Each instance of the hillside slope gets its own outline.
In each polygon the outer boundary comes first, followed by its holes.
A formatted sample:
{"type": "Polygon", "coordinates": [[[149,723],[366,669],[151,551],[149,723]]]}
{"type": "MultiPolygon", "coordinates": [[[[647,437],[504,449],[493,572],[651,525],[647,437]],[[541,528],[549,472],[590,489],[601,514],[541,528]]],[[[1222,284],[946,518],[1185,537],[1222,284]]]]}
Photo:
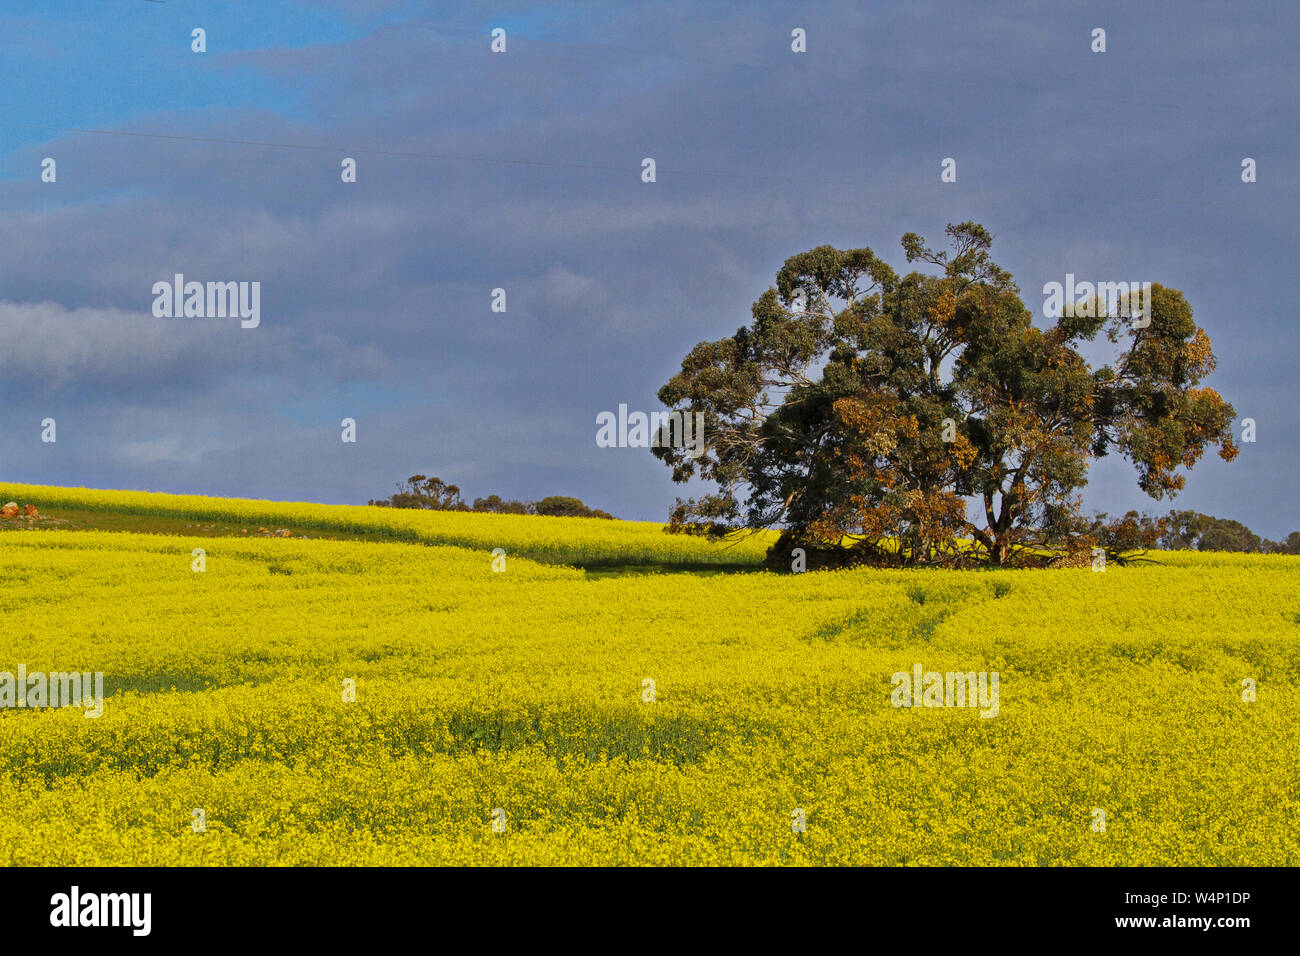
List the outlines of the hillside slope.
{"type": "MultiPolygon", "coordinates": [[[[130,516],[243,525],[254,531],[261,525],[311,531],[325,537],[331,534],[365,535],[481,549],[503,548],[508,553],[547,562],[592,567],[611,565],[695,565],[719,567],[752,567],[760,564],[771,535],[751,535],[716,544],[698,538],[665,534],[663,524],[596,519],[422,511],[375,507],[218,498],[204,496],[0,483],[0,501],[34,505],[41,513],[57,516],[63,509],[85,514],[130,516]]],[[[132,530],[152,530],[137,524],[132,530]]]]}

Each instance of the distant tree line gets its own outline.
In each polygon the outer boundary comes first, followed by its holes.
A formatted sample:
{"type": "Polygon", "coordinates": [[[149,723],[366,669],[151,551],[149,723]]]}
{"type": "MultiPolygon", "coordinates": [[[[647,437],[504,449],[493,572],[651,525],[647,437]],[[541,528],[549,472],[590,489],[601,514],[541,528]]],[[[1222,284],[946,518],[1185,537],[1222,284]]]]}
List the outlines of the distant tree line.
{"type": "Polygon", "coordinates": [[[1168,550],[1189,550],[1279,554],[1300,554],[1300,531],[1292,532],[1281,542],[1262,538],[1240,522],[1187,510],[1171,510],[1166,517],[1154,517],[1131,511],[1118,519],[1109,519],[1105,513],[1095,515],[1087,528],[1081,528],[1083,540],[1089,545],[1103,548],[1122,564],[1125,554],[1151,549],[1168,550]]]}
{"type": "Polygon", "coordinates": [[[613,515],[601,510],[588,507],[579,498],[568,496],[548,496],[534,502],[506,500],[495,494],[474,499],[472,504],[465,503],[458,486],[445,482],[439,478],[414,475],[398,485],[398,491],[388,498],[370,500],[368,504],[374,506],[410,509],[532,515],[563,517],[583,517],[613,519],[613,515]]]}
{"type": "Polygon", "coordinates": [[[1300,531],[1290,532],[1283,541],[1274,541],[1263,538],[1238,521],[1211,516],[1191,511],[1171,511],[1167,517],[1164,531],[1158,540],[1158,547],[1168,550],[1194,549],[1205,551],[1222,551],[1281,554],[1300,554],[1300,531]]]}

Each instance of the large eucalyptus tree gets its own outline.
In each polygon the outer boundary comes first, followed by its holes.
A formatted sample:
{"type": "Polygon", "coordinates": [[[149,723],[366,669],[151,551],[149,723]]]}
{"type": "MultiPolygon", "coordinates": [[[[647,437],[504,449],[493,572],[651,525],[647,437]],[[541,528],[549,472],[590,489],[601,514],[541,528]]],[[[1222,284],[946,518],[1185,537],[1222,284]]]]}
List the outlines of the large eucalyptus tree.
{"type": "Polygon", "coordinates": [[[1226,461],[1238,453],[1230,430],[1235,411],[1213,390],[1199,385],[1215,366],[1210,343],[1180,291],[1153,284],[1147,309],[1089,302],[1044,325],[1034,321],[1010,275],[990,259],[991,236],[982,226],[968,222],[946,228],[951,248],[937,253],[911,232],[902,238],[906,259],[931,267],[900,276],[868,248],[841,250],[824,245],[790,258],[752,308],[752,321],[727,339],[697,344],[658,395],[668,408],[705,414],[706,453],[695,458],[668,443],[654,450],[680,482],[702,477],[717,490],[698,499],[678,502],[671,516],[672,530],[718,534],[737,529],[782,528],[781,552],[797,546],[835,549],[848,535],[856,543],[849,554],[892,563],[981,560],[1007,565],[1026,547],[1060,547],[1080,524],[1080,497],[1090,459],[1117,451],[1136,465],[1139,486],[1154,498],[1175,494],[1185,483],[1179,468],[1191,468],[1212,444],[1226,461]],[[1104,334],[1113,345],[1114,361],[1093,369],[1078,351],[1081,344],[1104,334]],[[971,501],[980,518],[967,517],[971,501]]]}

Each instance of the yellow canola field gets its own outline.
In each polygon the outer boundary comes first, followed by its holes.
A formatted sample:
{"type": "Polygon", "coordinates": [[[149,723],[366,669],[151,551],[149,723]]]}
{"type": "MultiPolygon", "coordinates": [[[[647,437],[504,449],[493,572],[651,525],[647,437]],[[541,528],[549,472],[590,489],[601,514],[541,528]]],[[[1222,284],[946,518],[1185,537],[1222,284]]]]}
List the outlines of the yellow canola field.
{"type": "Polygon", "coordinates": [[[0,484],[0,501],[35,505],[42,513],[63,508],[149,516],[184,517],[199,521],[229,521],[257,525],[289,525],[300,528],[384,535],[425,543],[489,549],[499,548],[540,561],[587,566],[597,564],[662,564],[759,565],[775,533],[757,533],[718,543],[690,536],[665,534],[662,523],[429,511],[361,506],[219,498],[151,492],[104,490],[6,483],[0,484]]]}
{"type": "Polygon", "coordinates": [[[1166,554],[1163,566],[1049,571],[646,574],[601,579],[508,555],[504,572],[492,571],[488,540],[477,549],[393,543],[186,538],[90,532],[34,531],[0,535],[0,671],[103,671],[107,700],[98,719],[79,709],[0,708],[0,861],[10,864],[1059,864],[1300,865],[1300,597],[1300,558],[1166,554]],[[999,673],[998,715],[957,707],[893,707],[894,673],[923,670],[999,673]],[[193,571],[193,548],[205,548],[205,571],[193,571]],[[1243,680],[1255,681],[1255,700],[1243,701],[1243,680]]]}

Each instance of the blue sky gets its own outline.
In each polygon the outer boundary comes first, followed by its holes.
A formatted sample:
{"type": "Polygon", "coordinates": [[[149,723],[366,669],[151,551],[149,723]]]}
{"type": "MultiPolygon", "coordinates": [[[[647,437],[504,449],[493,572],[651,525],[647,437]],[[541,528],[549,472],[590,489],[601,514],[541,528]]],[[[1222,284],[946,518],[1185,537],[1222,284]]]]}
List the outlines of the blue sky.
{"type": "MultiPolygon", "coordinates": [[[[1182,289],[1214,342],[1220,366],[1210,381],[1258,430],[1235,463],[1204,460],[1174,504],[1238,519],[1272,538],[1300,528],[1293,477],[1300,468],[1296,420],[1296,9],[1294,4],[566,4],[562,5],[101,0],[0,7],[0,205],[6,227],[0,282],[0,475],[16,481],[346,502],[378,497],[410,473],[440,474],[474,496],[572,494],[623,517],[661,519],[682,489],[643,451],[595,447],[595,414],[618,406],[654,410],[656,391],[696,342],[732,334],[788,256],[823,243],[870,247],[903,269],[898,237],[912,230],[939,244],[945,223],[976,219],[996,234],[995,258],[1015,275],[1027,306],[1038,312],[1048,280],[1149,278],[1182,289]],[[154,319],[151,286],[178,271],[194,279],[261,281],[263,325],[154,319]],[[340,182],[342,156],[358,159],[358,182],[340,182]],[[342,418],[358,420],[357,444],[338,441],[342,418]],[[658,183],[639,181],[643,156],[657,159],[658,183]],[[57,444],[39,442],[43,418],[58,420],[57,444]],[[807,30],[808,54],[789,51],[793,27],[807,30]],[[940,183],[942,158],[958,160],[958,182],[940,183]],[[507,30],[507,54],[491,54],[488,33],[507,30]],[[1241,183],[1241,158],[1257,160],[1258,182],[1241,183]],[[1090,52],[1090,31],[1107,29],[1107,53],[1090,52]],[[57,160],[58,182],[40,182],[42,158],[57,160]],[[192,28],[207,30],[207,53],[190,52],[192,28]],[[491,289],[507,289],[507,312],[490,311],[491,289]]],[[[1094,510],[1168,509],[1141,494],[1128,464],[1109,458],[1095,465],[1085,501],[1094,510]]]]}

